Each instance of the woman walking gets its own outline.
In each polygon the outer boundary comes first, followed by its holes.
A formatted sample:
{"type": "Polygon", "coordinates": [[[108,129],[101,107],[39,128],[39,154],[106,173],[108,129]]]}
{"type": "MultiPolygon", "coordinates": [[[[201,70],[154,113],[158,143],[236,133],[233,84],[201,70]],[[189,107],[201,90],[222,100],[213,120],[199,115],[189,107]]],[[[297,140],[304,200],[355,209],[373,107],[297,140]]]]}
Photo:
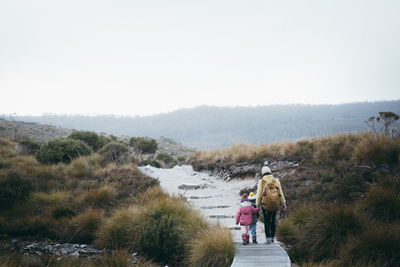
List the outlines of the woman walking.
{"type": "Polygon", "coordinates": [[[274,241],[275,232],[276,228],[276,216],[277,212],[281,207],[286,211],[286,203],[284,195],[282,191],[281,185],[278,179],[274,178],[269,167],[265,166],[262,169],[262,177],[258,184],[257,194],[256,205],[262,209],[264,219],[264,223],[266,239],[266,243],[269,244],[274,241]]]}

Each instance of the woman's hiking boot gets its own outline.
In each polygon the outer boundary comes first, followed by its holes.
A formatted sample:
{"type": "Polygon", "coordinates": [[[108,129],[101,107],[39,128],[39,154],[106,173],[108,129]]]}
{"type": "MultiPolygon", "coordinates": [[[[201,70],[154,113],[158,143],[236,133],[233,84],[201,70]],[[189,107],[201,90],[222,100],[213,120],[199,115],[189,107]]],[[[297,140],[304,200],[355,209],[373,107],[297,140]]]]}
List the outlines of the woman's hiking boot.
{"type": "Polygon", "coordinates": [[[257,236],[256,235],[252,235],[252,240],[254,244],[258,244],[257,240],[257,236]]]}

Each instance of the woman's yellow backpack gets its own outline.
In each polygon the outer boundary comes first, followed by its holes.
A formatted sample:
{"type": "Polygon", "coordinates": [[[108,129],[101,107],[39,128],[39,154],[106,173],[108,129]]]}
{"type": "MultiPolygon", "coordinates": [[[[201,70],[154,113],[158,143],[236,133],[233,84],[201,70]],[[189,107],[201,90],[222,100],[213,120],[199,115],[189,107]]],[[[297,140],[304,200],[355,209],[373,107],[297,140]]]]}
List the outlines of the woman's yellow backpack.
{"type": "Polygon", "coordinates": [[[281,196],[279,188],[277,185],[278,184],[276,178],[272,177],[271,181],[265,181],[264,183],[262,196],[261,203],[264,210],[269,211],[277,211],[280,209],[281,201],[281,196]]]}

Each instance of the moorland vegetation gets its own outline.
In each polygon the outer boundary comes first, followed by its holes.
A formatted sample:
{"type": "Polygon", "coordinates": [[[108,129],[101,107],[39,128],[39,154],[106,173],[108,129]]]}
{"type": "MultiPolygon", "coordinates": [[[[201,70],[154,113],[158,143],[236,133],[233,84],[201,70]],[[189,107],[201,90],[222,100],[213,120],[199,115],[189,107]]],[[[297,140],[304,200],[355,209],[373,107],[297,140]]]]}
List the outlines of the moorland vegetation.
{"type": "Polygon", "coordinates": [[[280,179],[288,204],[288,210],[285,219],[281,221],[278,230],[279,239],[287,245],[291,260],[307,266],[396,266],[400,260],[400,184],[400,138],[393,135],[387,136],[384,131],[379,133],[342,134],[303,140],[296,142],[276,143],[268,145],[237,145],[228,149],[198,152],[194,154],[191,160],[193,166],[205,168],[209,170],[224,169],[239,163],[262,165],[264,161],[283,161],[298,162],[298,168],[284,173],[280,179]]]}
{"type": "Polygon", "coordinates": [[[190,207],[183,197],[169,195],[160,189],[158,181],[141,173],[137,166],[150,159],[158,162],[159,166],[170,167],[172,161],[178,162],[172,155],[154,150],[155,139],[135,138],[135,142],[131,144],[98,135],[92,132],[75,132],[68,138],[52,140],[46,143],[38,144],[31,140],[22,140],[18,142],[0,138],[0,236],[2,240],[21,238],[29,240],[42,240],[49,239],[64,243],[69,242],[94,245],[99,248],[111,251],[100,258],[94,259],[85,258],[79,259],[67,257],[56,258],[50,255],[37,256],[25,255],[17,252],[0,256],[0,262],[2,266],[182,266],[197,266],[228,266],[233,258],[235,250],[229,231],[218,226],[209,225],[199,212],[190,207]],[[132,262],[132,252],[139,252],[140,258],[132,262]],[[205,235],[212,229],[214,236],[205,235]],[[142,140],[145,147],[140,146],[142,140]]]}

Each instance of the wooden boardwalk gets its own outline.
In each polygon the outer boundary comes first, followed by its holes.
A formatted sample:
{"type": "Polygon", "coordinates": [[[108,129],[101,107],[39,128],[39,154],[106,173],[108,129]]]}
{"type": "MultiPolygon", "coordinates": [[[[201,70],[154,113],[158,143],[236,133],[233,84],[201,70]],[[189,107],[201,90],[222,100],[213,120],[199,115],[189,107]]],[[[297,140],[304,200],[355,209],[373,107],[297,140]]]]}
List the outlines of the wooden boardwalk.
{"type": "Polygon", "coordinates": [[[231,266],[234,267],[261,267],[265,266],[278,267],[291,267],[291,262],[289,257],[285,250],[280,246],[276,243],[268,244],[254,244],[244,245],[237,243],[236,246],[236,255],[231,266]]]}

